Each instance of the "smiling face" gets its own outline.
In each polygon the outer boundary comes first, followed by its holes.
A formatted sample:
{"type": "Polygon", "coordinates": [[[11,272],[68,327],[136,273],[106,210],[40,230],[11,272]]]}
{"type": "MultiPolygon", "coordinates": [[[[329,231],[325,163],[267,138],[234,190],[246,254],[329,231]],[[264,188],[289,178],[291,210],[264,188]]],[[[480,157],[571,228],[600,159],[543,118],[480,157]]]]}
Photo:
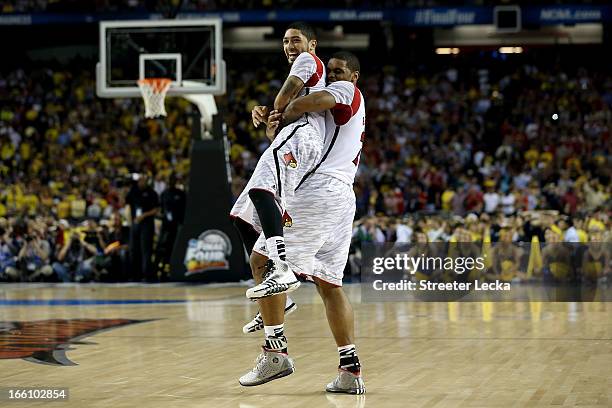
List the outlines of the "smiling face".
{"type": "Polygon", "coordinates": [[[347,81],[351,82],[356,83],[359,76],[359,71],[352,72],[350,68],[347,66],[347,62],[341,59],[333,58],[329,60],[327,68],[327,78],[329,83],[340,81],[347,81]]]}
{"type": "Polygon", "coordinates": [[[287,29],[283,38],[283,49],[290,65],[294,62],[297,57],[303,52],[315,52],[317,41],[315,40],[308,41],[305,35],[302,34],[300,30],[294,29],[287,29]]]}

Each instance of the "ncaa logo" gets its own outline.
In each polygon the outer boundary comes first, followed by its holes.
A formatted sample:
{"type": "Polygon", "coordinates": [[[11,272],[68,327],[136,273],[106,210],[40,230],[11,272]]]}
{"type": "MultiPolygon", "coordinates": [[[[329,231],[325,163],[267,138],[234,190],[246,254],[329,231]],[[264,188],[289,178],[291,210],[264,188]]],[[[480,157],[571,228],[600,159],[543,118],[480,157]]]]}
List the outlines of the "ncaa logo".
{"type": "Polygon", "coordinates": [[[189,240],[184,262],[187,270],[184,276],[188,276],[210,270],[229,270],[229,257],[232,251],[232,247],[230,239],[223,231],[217,230],[207,230],[198,236],[198,238],[189,240]]]}

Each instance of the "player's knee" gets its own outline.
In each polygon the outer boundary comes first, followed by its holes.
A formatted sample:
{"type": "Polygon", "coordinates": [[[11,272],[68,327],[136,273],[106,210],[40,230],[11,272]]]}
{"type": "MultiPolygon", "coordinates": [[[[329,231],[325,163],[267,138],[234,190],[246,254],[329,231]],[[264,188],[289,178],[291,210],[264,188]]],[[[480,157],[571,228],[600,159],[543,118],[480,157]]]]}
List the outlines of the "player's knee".
{"type": "Polygon", "coordinates": [[[342,291],[342,287],[338,286],[322,280],[316,277],[313,278],[315,282],[319,293],[323,299],[333,296],[339,295],[342,291]]]}
{"type": "Polygon", "coordinates": [[[269,259],[265,256],[253,251],[250,256],[250,265],[253,276],[255,280],[259,282],[263,279],[263,274],[266,262],[269,259]]]}

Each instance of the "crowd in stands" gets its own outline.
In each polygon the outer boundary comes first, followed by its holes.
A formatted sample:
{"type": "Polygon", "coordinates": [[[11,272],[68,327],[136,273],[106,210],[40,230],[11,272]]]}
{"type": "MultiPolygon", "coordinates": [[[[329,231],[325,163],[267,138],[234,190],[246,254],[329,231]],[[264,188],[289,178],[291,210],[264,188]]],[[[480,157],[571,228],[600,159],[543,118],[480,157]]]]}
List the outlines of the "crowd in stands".
{"type": "MultiPolygon", "coordinates": [[[[612,186],[610,179],[610,133],[612,129],[612,79],[603,74],[580,69],[573,72],[548,72],[531,65],[524,65],[505,72],[489,71],[476,68],[450,68],[433,74],[426,70],[402,73],[388,66],[381,74],[364,73],[359,86],[366,96],[367,115],[366,136],[355,185],[358,220],[355,229],[355,249],[363,242],[418,242],[418,235],[430,242],[482,242],[486,238],[494,243],[500,241],[500,232],[505,229],[512,242],[530,242],[535,235],[542,242],[610,242],[612,226],[609,217],[612,186]]],[[[262,131],[252,128],[248,113],[255,104],[271,105],[280,85],[281,73],[263,69],[257,72],[242,73],[231,88],[227,100],[229,136],[233,143],[231,153],[235,173],[233,190],[236,195],[242,190],[261,153],[268,145],[262,131]]]]}
{"type": "Polygon", "coordinates": [[[142,102],[135,99],[102,99],[95,96],[95,82],[90,70],[49,69],[15,70],[0,77],[0,273],[11,279],[28,280],[51,276],[64,281],[92,279],[92,272],[113,271],[113,279],[139,279],[143,277],[133,271],[126,275],[129,268],[126,262],[130,231],[126,229],[130,217],[126,212],[126,200],[137,175],[154,175],[151,186],[159,197],[168,189],[170,178],[184,179],[189,171],[189,149],[191,141],[191,127],[187,123],[187,113],[192,109],[189,103],[179,98],[169,101],[170,113],[165,121],[146,121],[142,119],[142,102]],[[118,256],[113,262],[121,267],[109,267],[106,250],[118,256]],[[70,258],[71,267],[66,270],[61,261],[70,258]],[[107,259],[100,263],[92,261],[98,257],[107,259]]]}
{"type": "MultiPolygon", "coordinates": [[[[423,70],[407,72],[388,67],[377,73],[364,72],[359,85],[367,100],[367,133],[356,182],[357,220],[354,242],[409,241],[424,237],[429,241],[500,241],[500,231],[511,228],[511,241],[529,241],[536,235],[542,243],[557,239],[566,242],[610,241],[610,132],[612,128],[612,78],[603,73],[581,69],[570,72],[540,70],[530,64],[507,71],[488,71],[466,66],[430,72],[423,70]]],[[[180,97],[167,100],[168,117],[164,121],[142,120],[142,102],[137,99],[102,99],[95,97],[95,82],[90,70],[51,68],[8,71],[0,80],[0,279],[15,280],[55,279],[65,281],[99,279],[136,280],[146,277],[130,268],[127,246],[130,240],[130,217],[125,208],[135,173],[152,175],[150,187],[158,197],[167,187],[172,173],[184,180],[189,170],[190,129],[186,114],[194,108],[180,97]]],[[[235,197],[241,191],[268,143],[262,129],[253,129],[249,113],[254,104],[271,104],[284,74],[268,69],[230,73],[227,95],[218,100],[226,119],[235,197]]]]}
{"type": "MultiPolygon", "coordinates": [[[[582,70],[572,74],[541,72],[535,67],[527,65],[493,79],[475,69],[460,72],[453,68],[434,74],[425,71],[400,74],[389,68],[382,74],[366,74],[359,85],[366,97],[367,113],[366,137],[355,186],[358,216],[382,214],[397,216],[419,212],[445,211],[462,217],[469,213],[504,214],[509,216],[521,211],[548,209],[571,216],[587,213],[609,206],[612,187],[610,180],[610,140],[612,125],[612,78],[582,70]]],[[[281,73],[262,69],[257,72],[242,73],[231,87],[227,99],[229,138],[233,142],[231,154],[236,174],[234,192],[241,190],[267,143],[262,130],[253,129],[248,113],[255,104],[270,104],[280,85],[281,73]]]]}

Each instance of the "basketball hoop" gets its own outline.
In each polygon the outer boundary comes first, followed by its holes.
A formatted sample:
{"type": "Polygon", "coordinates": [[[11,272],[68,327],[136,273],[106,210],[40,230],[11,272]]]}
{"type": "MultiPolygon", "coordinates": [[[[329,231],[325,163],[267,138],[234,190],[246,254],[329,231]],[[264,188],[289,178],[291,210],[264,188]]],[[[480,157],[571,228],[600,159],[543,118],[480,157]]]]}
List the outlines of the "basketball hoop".
{"type": "Polygon", "coordinates": [[[167,115],[164,104],[166,94],[173,80],[166,78],[147,78],[138,80],[138,84],[145,104],[145,118],[153,118],[167,115]]]}

